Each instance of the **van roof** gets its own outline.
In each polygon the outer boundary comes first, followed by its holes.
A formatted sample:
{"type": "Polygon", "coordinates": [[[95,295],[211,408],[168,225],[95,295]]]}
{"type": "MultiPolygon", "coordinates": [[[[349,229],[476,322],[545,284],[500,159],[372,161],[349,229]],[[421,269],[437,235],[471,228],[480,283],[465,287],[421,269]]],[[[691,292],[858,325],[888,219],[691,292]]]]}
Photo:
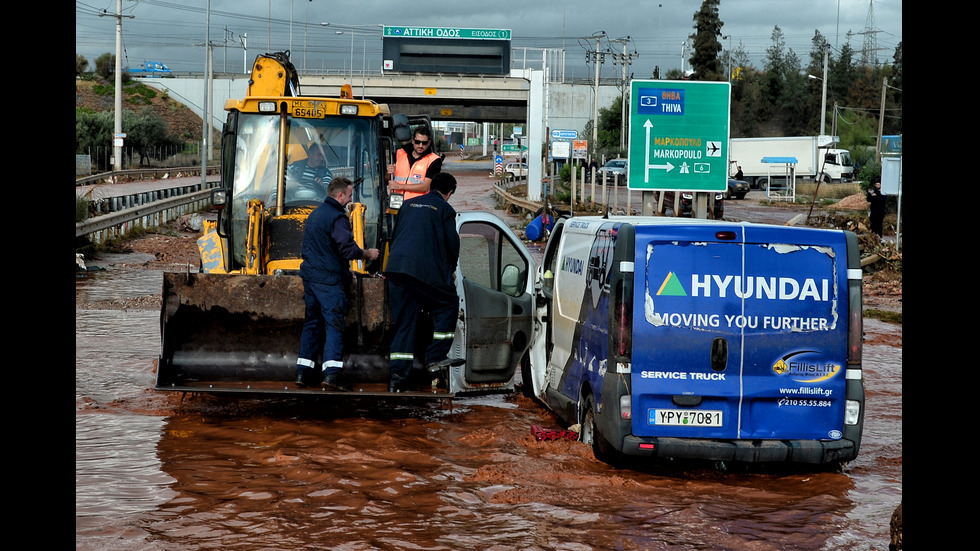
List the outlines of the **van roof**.
{"type": "MultiPolygon", "coordinates": [[[[812,231],[817,228],[801,226],[789,226],[750,222],[666,216],[643,215],[639,216],[631,215],[610,215],[606,217],[599,215],[589,215],[587,216],[576,216],[564,219],[565,222],[578,222],[590,224],[607,222],[611,221],[630,224],[634,226],[654,226],[715,225],[747,227],[773,227],[787,229],[791,231],[804,230],[812,231]]],[[[819,231],[833,232],[838,230],[824,229],[819,231]]]]}

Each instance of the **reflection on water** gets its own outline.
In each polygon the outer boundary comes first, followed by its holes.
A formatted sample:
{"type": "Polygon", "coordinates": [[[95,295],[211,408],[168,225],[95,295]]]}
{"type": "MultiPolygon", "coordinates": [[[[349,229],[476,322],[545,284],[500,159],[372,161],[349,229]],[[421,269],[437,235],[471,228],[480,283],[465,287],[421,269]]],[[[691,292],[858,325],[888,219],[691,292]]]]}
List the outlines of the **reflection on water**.
{"type": "Polygon", "coordinates": [[[313,407],[280,405],[250,412],[249,416],[214,411],[181,413],[169,419],[158,447],[163,470],[173,477],[176,497],[154,514],[144,515],[154,540],[193,549],[205,549],[247,540],[251,549],[319,545],[355,549],[649,549],[656,542],[673,541],[672,549],[739,548],[751,542],[757,549],[819,549],[833,532],[825,529],[852,506],[847,496],[854,483],[841,473],[732,476],[710,472],[619,471],[594,460],[590,449],[579,442],[534,440],[529,426],[550,419],[530,403],[521,402],[514,409],[464,404],[465,413],[390,418],[377,410],[345,415],[337,407],[318,414],[313,407]]]}
{"type": "Polygon", "coordinates": [[[155,359],[159,352],[159,313],[154,311],[84,310],[76,309],[76,408],[83,402],[107,403],[113,400],[145,392],[152,380],[155,359]]]}
{"type": "Polygon", "coordinates": [[[174,480],[161,469],[161,464],[156,455],[156,449],[165,420],[161,417],[126,414],[110,415],[76,414],[76,517],[112,517],[152,511],[173,498],[174,494],[170,487],[174,480]]]}
{"type": "Polygon", "coordinates": [[[162,289],[162,272],[150,270],[116,268],[111,265],[117,262],[138,262],[143,256],[147,260],[152,259],[151,255],[107,255],[97,260],[85,261],[90,271],[76,273],[76,303],[83,303],[131,298],[146,295],[160,294],[162,289]]]}

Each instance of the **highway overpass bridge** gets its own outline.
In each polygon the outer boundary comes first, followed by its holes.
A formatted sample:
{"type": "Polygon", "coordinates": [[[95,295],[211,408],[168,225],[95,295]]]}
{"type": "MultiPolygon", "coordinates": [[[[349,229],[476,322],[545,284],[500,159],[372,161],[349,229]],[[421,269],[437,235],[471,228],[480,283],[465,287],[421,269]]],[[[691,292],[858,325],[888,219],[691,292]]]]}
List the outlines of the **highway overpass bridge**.
{"type": "MultiPolygon", "coordinates": [[[[365,77],[360,81],[355,77],[351,85],[355,98],[368,98],[380,103],[387,103],[392,113],[426,113],[434,120],[450,120],[455,121],[525,123],[528,119],[531,80],[522,76],[497,76],[477,77],[473,76],[401,74],[365,77]]],[[[303,95],[318,96],[336,96],[345,79],[324,77],[301,77],[300,87],[303,95]]]]}
{"type": "MultiPolygon", "coordinates": [[[[581,134],[593,115],[593,85],[589,83],[550,82],[543,78],[541,71],[515,70],[509,76],[489,75],[411,74],[355,75],[352,80],[344,75],[323,75],[299,76],[302,95],[314,96],[318,95],[337,96],[342,85],[349,83],[356,98],[368,98],[380,103],[388,104],[392,113],[427,113],[435,121],[518,123],[531,128],[530,113],[534,99],[531,86],[540,86],[541,122],[549,128],[575,130],[581,134]]],[[[203,116],[205,81],[202,76],[183,76],[172,78],[138,78],[144,83],[158,89],[166,89],[171,96],[203,116]]],[[[247,89],[248,77],[244,75],[222,75],[214,78],[211,102],[212,124],[219,129],[224,121],[224,103],[228,98],[243,98],[247,89]]],[[[618,86],[600,84],[598,91],[600,108],[609,107],[621,94],[618,86]]]]}
{"type": "MultiPolygon", "coordinates": [[[[529,167],[529,199],[540,200],[540,188],[543,171],[540,160],[546,155],[541,146],[549,140],[549,130],[576,130],[580,139],[591,140],[591,136],[584,135],[585,124],[593,118],[594,87],[590,84],[549,81],[542,70],[515,69],[508,75],[482,75],[403,73],[391,73],[350,78],[340,75],[300,75],[300,90],[303,96],[338,96],[342,84],[351,84],[354,96],[388,104],[391,113],[427,114],[435,121],[490,123],[514,123],[522,126],[527,139],[529,167]]],[[[165,78],[138,78],[142,83],[167,92],[172,98],[184,104],[203,117],[202,105],[210,105],[209,116],[213,128],[221,129],[225,118],[224,105],[227,99],[245,97],[249,78],[244,75],[213,77],[209,102],[205,95],[205,79],[200,76],[165,78]]],[[[609,107],[621,94],[618,86],[600,85],[598,89],[599,108],[609,107]]]]}

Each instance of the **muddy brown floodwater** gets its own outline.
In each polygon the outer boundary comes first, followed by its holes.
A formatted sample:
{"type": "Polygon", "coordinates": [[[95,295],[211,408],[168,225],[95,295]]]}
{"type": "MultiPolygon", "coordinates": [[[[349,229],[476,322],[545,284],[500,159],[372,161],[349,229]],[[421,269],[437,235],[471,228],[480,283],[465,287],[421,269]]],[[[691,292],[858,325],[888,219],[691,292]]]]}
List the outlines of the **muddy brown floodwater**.
{"type": "MultiPolygon", "coordinates": [[[[76,276],[76,550],[334,549],[343,550],[742,550],[887,550],[890,516],[902,498],[902,326],[866,319],[864,354],[867,401],[864,437],[858,458],[839,472],[721,469],[680,465],[616,468],[595,460],[589,446],[570,440],[535,440],[532,426],[559,427],[554,417],[536,402],[514,396],[492,396],[409,404],[372,400],[347,401],[226,398],[158,392],[152,389],[160,338],[158,310],[152,307],[119,308],[108,305],[161,293],[161,271],[130,267],[139,255],[108,255],[88,262],[103,269],[76,276]]],[[[483,199],[460,200],[456,208],[475,208],[483,199]]],[[[479,168],[483,179],[490,167],[479,168]]]]}

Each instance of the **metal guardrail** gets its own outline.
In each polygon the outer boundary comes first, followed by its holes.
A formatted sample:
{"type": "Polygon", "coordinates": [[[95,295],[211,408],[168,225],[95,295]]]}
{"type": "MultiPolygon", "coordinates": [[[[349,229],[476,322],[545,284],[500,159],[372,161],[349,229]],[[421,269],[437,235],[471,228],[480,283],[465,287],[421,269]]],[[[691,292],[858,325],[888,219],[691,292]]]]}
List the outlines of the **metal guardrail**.
{"type": "MultiPolygon", "coordinates": [[[[105,172],[76,179],[76,186],[91,185],[104,181],[119,178],[129,177],[135,179],[161,179],[168,174],[172,175],[178,173],[188,176],[193,176],[200,175],[202,170],[200,166],[194,167],[171,167],[149,168],[130,169],[105,172]]],[[[207,174],[218,174],[220,169],[219,165],[207,166],[207,174]]]]}
{"type": "Polygon", "coordinates": [[[543,202],[536,202],[518,197],[508,192],[506,188],[499,184],[493,184],[493,190],[499,201],[505,203],[526,213],[534,213],[543,207],[543,202]]]}
{"type": "Polygon", "coordinates": [[[96,244],[124,235],[134,227],[150,228],[165,225],[185,214],[199,211],[209,207],[211,189],[218,186],[219,182],[214,182],[212,187],[142,204],[138,206],[112,212],[76,223],[76,238],[85,237],[96,244]]]}

